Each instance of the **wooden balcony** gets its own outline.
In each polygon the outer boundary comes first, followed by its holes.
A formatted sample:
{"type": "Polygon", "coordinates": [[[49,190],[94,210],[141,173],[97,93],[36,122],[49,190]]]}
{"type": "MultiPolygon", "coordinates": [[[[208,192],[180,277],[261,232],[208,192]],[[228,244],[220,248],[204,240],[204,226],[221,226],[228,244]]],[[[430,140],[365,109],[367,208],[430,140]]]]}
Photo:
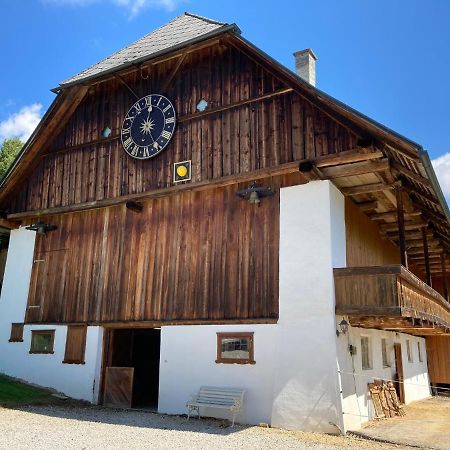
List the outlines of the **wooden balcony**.
{"type": "Polygon", "coordinates": [[[349,316],[350,325],[355,326],[405,332],[418,335],[450,334],[450,304],[436,291],[418,278],[401,265],[390,265],[388,266],[356,267],[334,269],[336,300],[336,314],[349,316]]]}

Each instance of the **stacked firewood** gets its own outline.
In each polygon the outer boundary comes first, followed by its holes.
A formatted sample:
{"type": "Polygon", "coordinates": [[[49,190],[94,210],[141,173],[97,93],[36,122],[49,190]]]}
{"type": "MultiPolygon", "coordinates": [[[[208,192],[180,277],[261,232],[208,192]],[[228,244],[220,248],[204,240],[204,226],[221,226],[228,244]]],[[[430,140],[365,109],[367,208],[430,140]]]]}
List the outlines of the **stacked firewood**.
{"type": "Polygon", "coordinates": [[[377,419],[394,417],[397,416],[405,416],[405,412],[401,405],[393,382],[385,382],[377,379],[375,382],[367,384],[368,386],[377,419]]]}

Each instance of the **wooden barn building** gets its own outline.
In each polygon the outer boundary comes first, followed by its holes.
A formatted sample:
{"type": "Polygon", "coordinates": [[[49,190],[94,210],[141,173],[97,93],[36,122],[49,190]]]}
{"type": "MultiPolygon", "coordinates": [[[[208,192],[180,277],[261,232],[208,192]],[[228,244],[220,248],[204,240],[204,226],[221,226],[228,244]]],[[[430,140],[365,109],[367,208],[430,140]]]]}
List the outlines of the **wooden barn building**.
{"type": "MultiPolygon", "coordinates": [[[[239,27],[186,13],[134,43],[58,85],[54,101],[0,185],[1,225],[10,236],[0,301],[0,372],[95,403],[133,407],[152,407],[162,413],[185,414],[187,402],[203,385],[245,389],[243,406],[237,420],[243,423],[265,422],[283,428],[332,432],[356,429],[375,414],[367,383],[380,379],[396,381],[400,399],[406,403],[431,396],[432,386],[450,385],[450,311],[449,296],[450,214],[426,152],[418,145],[315,88],[315,54],[309,49],[296,53],[296,73],[290,71],[242,37],[239,27]]],[[[218,416],[227,412],[211,410],[206,414],[218,416]]]]}

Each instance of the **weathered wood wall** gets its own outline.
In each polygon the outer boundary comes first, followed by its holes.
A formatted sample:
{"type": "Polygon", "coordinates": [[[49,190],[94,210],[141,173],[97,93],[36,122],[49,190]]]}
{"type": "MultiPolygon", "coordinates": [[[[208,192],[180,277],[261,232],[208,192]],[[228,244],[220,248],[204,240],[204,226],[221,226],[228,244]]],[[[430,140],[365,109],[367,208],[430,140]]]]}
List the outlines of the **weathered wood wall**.
{"type": "Polygon", "coordinates": [[[426,341],[428,360],[428,368],[431,383],[446,384],[450,384],[450,336],[426,336],[426,341]]]}
{"type": "Polygon", "coordinates": [[[119,321],[182,321],[264,319],[276,319],[278,315],[279,186],[282,178],[265,181],[278,189],[276,195],[264,199],[259,207],[242,200],[235,195],[238,185],[198,192],[186,192],[145,202],[141,213],[132,212],[123,205],[109,208],[49,217],[47,222],[57,225],[57,230],[37,238],[26,318],[26,322],[69,323],[89,323],[119,321]]]}
{"type": "Polygon", "coordinates": [[[296,93],[290,92],[198,118],[193,117],[197,104],[202,98],[207,100],[210,108],[222,107],[260,96],[274,93],[287,87],[233,47],[216,45],[198,52],[189,54],[165,91],[162,87],[179,60],[173,59],[156,65],[147,73],[136,72],[125,77],[125,81],[140,97],[154,92],[165,94],[174,103],[178,117],[178,124],[172,141],[162,153],[151,160],[141,161],[130,158],[124,151],[118,139],[101,140],[101,131],[106,125],[112,129],[112,138],[119,135],[124,116],[136,99],[119,80],[115,79],[93,86],[63,130],[48,146],[39,165],[15,198],[10,208],[11,212],[43,209],[117,197],[172,186],[172,163],[192,159],[193,181],[204,181],[278,165],[284,163],[352,149],[356,144],[356,136],[334,121],[296,93]]]}

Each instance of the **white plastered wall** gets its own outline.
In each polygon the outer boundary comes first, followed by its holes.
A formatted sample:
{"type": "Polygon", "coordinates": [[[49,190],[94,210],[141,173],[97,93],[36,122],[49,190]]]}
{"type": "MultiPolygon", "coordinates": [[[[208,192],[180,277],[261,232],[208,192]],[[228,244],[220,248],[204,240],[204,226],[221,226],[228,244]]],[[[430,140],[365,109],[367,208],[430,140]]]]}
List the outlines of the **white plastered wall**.
{"type": "MultiPolygon", "coordinates": [[[[280,251],[279,320],[276,325],[245,325],[162,327],[159,411],[166,413],[186,413],[185,402],[204,385],[246,388],[245,410],[237,420],[243,423],[266,422],[278,427],[336,433],[343,430],[342,414],[338,373],[335,328],[333,267],[345,267],[345,232],[344,199],[338,190],[329,181],[318,181],[303,185],[280,189],[280,251]],[[216,334],[218,332],[245,331],[254,332],[255,365],[232,365],[216,364],[216,334]]],[[[224,417],[217,412],[208,410],[208,415],[224,417]]]]}
{"type": "MultiPolygon", "coordinates": [[[[245,396],[244,407],[241,414],[235,419],[239,422],[256,424],[261,422],[270,423],[272,407],[273,392],[274,356],[277,351],[277,334],[276,325],[210,325],[170,326],[161,328],[161,354],[160,365],[159,412],[173,414],[186,414],[186,402],[197,393],[201,386],[235,387],[245,389],[245,396]],[[237,364],[215,364],[217,348],[216,332],[254,332],[254,357],[256,364],[241,365],[237,364]]],[[[213,410],[209,409],[200,413],[215,417],[230,417],[229,413],[224,414],[222,410],[213,410]]]]}
{"type": "MultiPolygon", "coordinates": [[[[405,402],[408,403],[429,397],[431,394],[429,385],[425,339],[407,334],[380,330],[349,327],[347,335],[342,335],[337,339],[340,371],[342,383],[343,413],[346,430],[357,430],[361,428],[361,424],[375,417],[373,406],[368,391],[367,384],[376,379],[393,380],[396,372],[395,366],[394,343],[400,343],[402,348],[402,356],[404,375],[405,402]],[[362,369],[361,350],[361,336],[369,336],[371,363],[371,369],[362,369]],[[383,367],[381,339],[386,339],[387,345],[387,351],[389,367],[383,367]],[[406,345],[407,340],[410,340],[413,362],[408,361],[406,345]],[[350,344],[356,347],[356,355],[351,356],[347,348],[350,344]],[[418,342],[421,347],[422,361],[419,361],[418,342]]],[[[343,316],[338,316],[337,321],[342,320],[343,316]]]]}
{"type": "Polygon", "coordinates": [[[41,386],[52,388],[74,398],[97,402],[100,376],[102,341],[102,328],[96,327],[89,327],[87,332],[85,365],[62,364],[64,357],[67,326],[37,325],[25,325],[24,330],[23,342],[9,343],[11,323],[20,323],[24,321],[34,253],[35,233],[22,228],[11,231],[3,285],[0,300],[0,372],[41,386]],[[31,330],[50,329],[55,330],[54,354],[30,354],[31,336],[31,330]]]}

